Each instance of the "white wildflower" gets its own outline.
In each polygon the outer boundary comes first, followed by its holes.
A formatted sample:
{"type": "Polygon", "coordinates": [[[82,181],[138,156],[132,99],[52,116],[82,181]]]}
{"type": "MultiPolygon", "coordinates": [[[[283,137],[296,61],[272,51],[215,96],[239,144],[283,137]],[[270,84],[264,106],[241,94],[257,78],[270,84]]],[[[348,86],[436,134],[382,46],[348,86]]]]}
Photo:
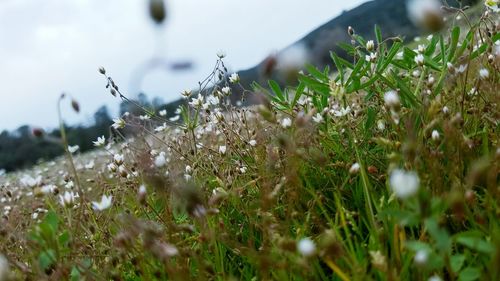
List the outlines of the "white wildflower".
{"type": "Polygon", "coordinates": [[[352,164],[352,165],[349,170],[350,175],[351,174],[354,174],[358,173],[361,167],[360,164],[356,162],[357,163],[352,164]]]}
{"type": "Polygon", "coordinates": [[[105,137],[103,136],[105,135],[98,137],[96,141],[93,141],[94,146],[99,147],[104,146],[106,141],[105,137]]]}
{"type": "Polygon", "coordinates": [[[159,115],[163,117],[167,115],[167,111],[165,108],[164,110],[160,110],[159,113],[159,115]]]}
{"type": "Polygon", "coordinates": [[[431,276],[428,280],[429,281],[442,281],[442,278],[437,275],[435,275],[431,276]]]}
{"type": "Polygon", "coordinates": [[[438,131],[437,130],[433,130],[431,134],[431,136],[432,140],[436,141],[440,139],[440,135],[438,131]]]}
{"type": "Polygon", "coordinates": [[[420,182],[418,175],[412,171],[407,171],[399,169],[395,169],[390,175],[390,185],[392,190],[398,198],[402,199],[406,199],[416,194],[418,190],[420,182]]]}
{"type": "Polygon", "coordinates": [[[489,77],[489,73],[488,69],[484,68],[481,68],[479,71],[479,75],[480,79],[485,79],[489,77]]]}
{"type": "Polygon", "coordinates": [[[191,107],[199,108],[203,105],[204,97],[201,95],[200,95],[196,98],[192,98],[191,102],[189,102],[189,105],[193,106],[191,107]]]}
{"type": "Polygon", "coordinates": [[[414,59],[415,63],[417,63],[417,65],[422,66],[424,65],[425,59],[423,55],[421,54],[417,54],[419,55],[416,55],[414,59]]]}
{"type": "Polygon", "coordinates": [[[185,98],[187,99],[188,98],[191,96],[192,92],[191,90],[185,90],[181,92],[181,95],[185,98]]]}
{"type": "Polygon", "coordinates": [[[64,207],[71,207],[74,203],[76,196],[76,194],[72,191],[65,191],[63,195],[59,195],[59,200],[60,204],[64,207]]]}
{"type": "Polygon", "coordinates": [[[407,9],[408,15],[410,19],[415,25],[429,29],[436,30],[442,23],[442,19],[443,17],[441,9],[441,5],[440,1],[434,0],[410,0],[407,4],[407,9]]]}
{"type": "Polygon", "coordinates": [[[314,255],[316,252],[316,246],[314,242],[309,238],[302,238],[297,244],[297,249],[300,254],[307,257],[314,255]]]}
{"type": "Polygon", "coordinates": [[[494,12],[500,12],[499,4],[499,0],[485,0],[485,6],[490,9],[494,12]]]}
{"type": "Polygon", "coordinates": [[[414,258],[415,263],[420,264],[418,265],[423,265],[427,263],[429,254],[427,250],[418,250],[415,255],[414,258]]]}
{"type": "Polygon", "coordinates": [[[377,129],[380,131],[384,131],[385,129],[385,124],[383,120],[378,120],[377,123],[377,129]]]}
{"type": "Polygon", "coordinates": [[[400,105],[400,101],[399,96],[396,91],[389,91],[385,93],[384,98],[385,105],[391,108],[397,107],[400,105]]]}
{"type": "Polygon", "coordinates": [[[224,86],[221,90],[224,95],[228,96],[231,92],[231,88],[227,86],[225,88],[224,86]]]}
{"type": "Polygon", "coordinates": [[[287,117],[281,120],[281,125],[283,128],[287,128],[291,126],[292,124],[292,120],[289,118],[287,117]]]}
{"type": "Polygon", "coordinates": [[[97,202],[93,201],[92,204],[93,209],[97,211],[101,211],[109,208],[112,204],[112,196],[110,195],[111,196],[102,195],[101,201],[99,202],[97,202]]]}
{"type": "Polygon", "coordinates": [[[221,146],[219,146],[219,153],[224,154],[226,153],[226,149],[227,149],[225,145],[221,146]]]}
{"type": "Polygon", "coordinates": [[[375,62],[375,61],[377,58],[377,54],[372,52],[370,54],[365,56],[365,60],[368,62],[375,62]]]}
{"type": "Polygon", "coordinates": [[[323,116],[319,113],[318,113],[312,117],[313,121],[316,123],[322,123],[324,120],[323,116]]]}
{"type": "Polygon", "coordinates": [[[375,45],[373,40],[368,40],[370,41],[367,41],[366,45],[366,49],[369,51],[372,51],[374,49],[375,45]]]}
{"type": "Polygon", "coordinates": [[[249,144],[254,147],[255,145],[256,147],[257,141],[253,139],[249,141],[249,144]]]}
{"type": "Polygon", "coordinates": [[[155,157],[154,161],[154,165],[159,168],[165,166],[165,165],[167,161],[165,157],[165,152],[160,152],[158,156],[155,157]]]}
{"type": "Polygon", "coordinates": [[[234,73],[229,76],[229,81],[234,84],[238,83],[240,80],[240,78],[238,74],[236,73],[234,73]]]}
{"type": "Polygon", "coordinates": [[[69,146],[67,147],[68,151],[72,154],[76,152],[79,148],[79,146],[77,145],[73,145],[75,146],[69,146]]]}
{"type": "Polygon", "coordinates": [[[113,119],[113,122],[112,127],[115,129],[119,129],[124,128],[126,124],[124,120],[121,118],[115,118],[117,119],[113,119]]]}
{"type": "Polygon", "coordinates": [[[174,122],[179,120],[180,119],[180,115],[176,115],[174,116],[170,118],[169,117],[169,121],[174,122]]]}
{"type": "Polygon", "coordinates": [[[123,164],[124,160],[124,155],[122,154],[115,154],[113,158],[115,164],[119,166],[123,164]]]}
{"type": "Polygon", "coordinates": [[[219,50],[216,54],[219,59],[221,59],[225,57],[226,57],[226,52],[223,50],[219,50]]]}

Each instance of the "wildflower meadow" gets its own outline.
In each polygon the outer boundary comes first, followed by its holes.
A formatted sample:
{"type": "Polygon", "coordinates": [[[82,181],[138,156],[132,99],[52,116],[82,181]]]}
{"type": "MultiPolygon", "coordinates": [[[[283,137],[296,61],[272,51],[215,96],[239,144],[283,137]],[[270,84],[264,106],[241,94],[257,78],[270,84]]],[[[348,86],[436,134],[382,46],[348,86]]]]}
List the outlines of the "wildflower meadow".
{"type": "MultiPolygon", "coordinates": [[[[137,115],[127,113],[114,119],[108,137],[87,140],[96,147],[93,151],[83,153],[65,137],[64,117],[60,110],[60,143],[65,152],[64,157],[42,163],[31,169],[3,175],[0,179],[0,280],[401,280],[500,280],[500,187],[499,183],[500,29],[497,1],[488,0],[470,9],[438,7],[467,20],[459,24],[434,18],[431,6],[423,15],[414,15],[430,32],[416,41],[397,37],[386,37],[378,26],[373,26],[373,40],[364,39],[351,27],[346,31],[351,41],[339,43],[350,59],[331,52],[331,66],[320,69],[308,64],[292,73],[287,85],[269,79],[266,84],[254,82],[250,88],[242,84],[239,74],[227,71],[225,53],[214,54],[214,70],[197,85],[188,85],[182,94],[184,101],[173,114],[136,104],[143,114],[137,115]],[[235,90],[243,93],[237,101],[231,98],[235,90]],[[260,104],[245,103],[251,97],[258,99],[260,104]]],[[[88,79],[102,83],[103,94],[133,103],[104,65],[88,79]]],[[[57,105],[79,111],[78,98],[62,94],[57,105]]],[[[44,138],[44,131],[36,131],[37,137],[44,138]]]]}

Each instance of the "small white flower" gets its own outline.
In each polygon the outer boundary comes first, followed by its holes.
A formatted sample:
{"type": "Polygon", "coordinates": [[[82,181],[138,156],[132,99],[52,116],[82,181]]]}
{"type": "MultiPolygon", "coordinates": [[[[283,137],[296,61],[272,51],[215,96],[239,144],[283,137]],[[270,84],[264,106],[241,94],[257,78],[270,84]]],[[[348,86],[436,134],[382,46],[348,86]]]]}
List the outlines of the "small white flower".
{"type": "Polygon", "coordinates": [[[107,169],[111,172],[113,172],[113,173],[117,171],[117,166],[113,163],[111,163],[107,165],[107,169]]]}
{"type": "Polygon", "coordinates": [[[165,165],[167,161],[165,157],[165,152],[160,152],[158,156],[155,157],[154,161],[154,165],[159,168],[163,167],[165,165]]]}
{"type": "Polygon", "coordinates": [[[202,95],[200,95],[196,98],[192,98],[191,102],[189,102],[189,106],[190,105],[196,108],[200,108],[203,104],[204,98],[202,95]]]}
{"type": "Polygon", "coordinates": [[[170,118],[169,117],[169,121],[170,121],[174,122],[179,120],[180,119],[180,115],[176,115],[174,116],[170,118]]]}
{"type": "Polygon", "coordinates": [[[218,98],[213,95],[209,95],[207,98],[207,102],[212,105],[218,105],[220,102],[219,98],[218,98]]]}
{"type": "Polygon", "coordinates": [[[101,211],[109,208],[112,204],[112,196],[110,195],[111,196],[102,195],[101,201],[99,202],[97,202],[93,201],[92,204],[93,209],[97,211],[101,211]]]}
{"type": "Polygon", "coordinates": [[[105,137],[103,136],[105,135],[98,137],[96,141],[93,141],[94,146],[99,147],[104,146],[106,141],[105,137]]]}
{"type": "Polygon", "coordinates": [[[287,128],[291,126],[292,122],[293,121],[289,118],[287,117],[281,120],[281,125],[283,128],[287,128]]]}
{"type": "Polygon", "coordinates": [[[399,169],[395,169],[390,175],[390,180],[389,178],[390,185],[393,191],[398,198],[402,199],[406,199],[416,194],[418,190],[420,182],[418,175],[412,171],[407,172],[407,171],[399,169]]]}
{"type": "Polygon", "coordinates": [[[74,182],[72,181],[70,181],[66,183],[65,188],[70,189],[72,189],[74,186],[74,182]]]}
{"type": "Polygon", "coordinates": [[[124,160],[124,155],[122,154],[115,154],[113,158],[114,161],[116,165],[121,166],[119,165],[123,164],[124,160]]]}
{"type": "Polygon", "coordinates": [[[236,73],[234,73],[229,76],[229,81],[234,84],[238,83],[240,80],[240,78],[238,74],[236,73]]]}
{"type": "Polygon", "coordinates": [[[140,194],[146,194],[147,190],[145,185],[143,184],[141,185],[140,186],[138,192],[140,194]]]}
{"type": "Polygon", "coordinates": [[[164,125],[159,126],[154,129],[156,133],[157,132],[161,132],[167,129],[167,124],[165,123],[162,124],[164,125]]]}
{"type": "Polygon", "coordinates": [[[113,122],[112,127],[115,129],[119,129],[124,128],[126,124],[124,120],[121,118],[115,118],[117,119],[113,119],[113,122]]]}
{"type": "Polygon", "coordinates": [[[73,145],[75,146],[68,146],[68,151],[72,154],[76,152],[79,148],[79,146],[77,145],[73,145]]]}
{"type": "Polygon", "coordinates": [[[355,174],[359,172],[360,168],[360,164],[356,162],[357,163],[355,163],[350,167],[349,172],[351,174],[355,174]]]}
{"type": "Polygon", "coordinates": [[[228,95],[231,93],[231,88],[227,86],[225,88],[224,86],[221,90],[223,94],[227,96],[228,95]]]}
{"type": "Polygon", "coordinates": [[[314,242],[309,238],[304,238],[299,241],[298,240],[297,246],[298,252],[304,256],[308,257],[314,255],[316,251],[316,246],[314,242]]]}
{"type": "Polygon", "coordinates": [[[74,203],[76,196],[76,194],[72,191],[65,191],[63,195],[59,195],[59,200],[60,204],[64,207],[71,207],[74,203]]]}
{"type": "Polygon", "coordinates": [[[429,281],[442,281],[442,278],[437,275],[434,275],[427,280],[429,281]]]}
{"type": "Polygon", "coordinates": [[[485,79],[489,77],[489,71],[485,68],[481,68],[479,71],[479,75],[481,79],[485,79]]]}
{"type": "Polygon", "coordinates": [[[249,141],[249,144],[254,147],[256,146],[257,142],[257,141],[253,139],[249,141]]]}
{"type": "Polygon", "coordinates": [[[41,192],[45,194],[48,194],[54,192],[54,191],[57,187],[55,185],[51,184],[47,185],[45,185],[41,187],[41,192]]]}
{"type": "Polygon", "coordinates": [[[312,117],[313,121],[316,123],[322,123],[324,120],[323,116],[319,113],[318,113],[312,117]]]}
{"type": "Polygon", "coordinates": [[[420,70],[415,70],[412,72],[412,76],[416,78],[420,77],[421,73],[420,70]]]}
{"type": "Polygon", "coordinates": [[[425,45],[421,44],[419,44],[417,48],[417,52],[421,54],[422,54],[424,53],[426,48],[425,49],[425,45]]]}
{"type": "Polygon", "coordinates": [[[187,99],[188,98],[191,96],[192,92],[191,90],[185,90],[181,92],[181,95],[185,98],[187,99]]]}
{"type": "Polygon", "coordinates": [[[36,220],[37,219],[39,214],[36,212],[31,215],[31,216],[33,220],[36,220]]]}
{"type": "Polygon", "coordinates": [[[345,116],[351,112],[351,110],[350,106],[346,106],[348,107],[341,107],[340,109],[336,110],[332,109],[332,111],[331,111],[335,117],[341,117],[345,116]]]}
{"type": "Polygon", "coordinates": [[[385,124],[383,120],[378,120],[377,123],[377,129],[380,131],[384,131],[385,129],[385,124]]]}
{"type": "Polygon", "coordinates": [[[370,41],[367,41],[366,45],[366,49],[369,51],[372,51],[374,49],[375,45],[373,40],[368,40],[370,41]]]}
{"type": "Polygon", "coordinates": [[[497,0],[486,0],[485,2],[485,6],[490,9],[494,12],[500,12],[499,3],[499,1],[497,0]]]}
{"type": "Polygon", "coordinates": [[[160,110],[159,113],[159,115],[163,117],[167,115],[167,111],[165,108],[164,110],[160,110]]]}
{"type": "Polygon", "coordinates": [[[400,101],[399,96],[396,91],[390,91],[384,94],[384,101],[386,105],[386,106],[390,107],[390,108],[399,106],[400,105],[400,101]]]}
{"type": "Polygon", "coordinates": [[[148,115],[141,115],[140,114],[139,119],[145,121],[146,120],[150,120],[151,117],[148,115]]]}
{"type": "Polygon", "coordinates": [[[415,56],[414,61],[418,64],[416,65],[423,66],[424,64],[425,59],[424,56],[422,54],[417,54],[419,55],[415,56]]]}
{"type": "Polygon", "coordinates": [[[226,146],[219,146],[219,153],[224,154],[226,153],[226,148],[227,150],[226,146]]]}
{"type": "Polygon", "coordinates": [[[191,166],[189,165],[188,164],[185,168],[186,175],[187,174],[191,174],[193,170],[191,166]]]}
{"type": "Polygon", "coordinates": [[[410,0],[407,4],[407,10],[409,18],[415,25],[428,28],[432,27],[433,23],[431,19],[435,18],[439,19],[443,17],[441,10],[441,6],[440,1],[434,0],[410,0]]]}
{"type": "Polygon", "coordinates": [[[418,250],[415,255],[414,258],[415,263],[422,265],[426,264],[428,260],[428,252],[425,250],[418,250]]]}
{"type": "Polygon", "coordinates": [[[431,136],[432,140],[436,141],[439,140],[440,136],[439,132],[437,130],[433,130],[431,134],[431,136]]]}
{"type": "Polygon", "coordinates": [[[371,54],[365,56],[365,60],[368,62],[375,62],[375,61],[377,58],[377,54],[372,52],[373,53],[369,53],[371,54]]]}
{"type": "Polygon", "coordinates": [[[442,109],[442,111],[444,114],[448,114],[450,111],[448,107],[446,106],[445,105],[442,109]]]}
{"type": "Polygon", "coordinates": [[[460,73],[464,73],[467,68],[467,64],[463,64],[465,65],[460,65],[459,67],[455,69],[456,71],[456,72],[460,73]]]}
{"type": "Polygon", "coordinates": [[[243,174],[245,174],[247,171],[247,167],[245,166],[241,166],[239,169],[239,171],[243,174]]]}
{"type": "Polygon", "coordinates": [[[221,59],[225,57],[226,57],[226,52],[223,50],[219,50],[216,55],[217,55],[218,58],[221,59]]]}

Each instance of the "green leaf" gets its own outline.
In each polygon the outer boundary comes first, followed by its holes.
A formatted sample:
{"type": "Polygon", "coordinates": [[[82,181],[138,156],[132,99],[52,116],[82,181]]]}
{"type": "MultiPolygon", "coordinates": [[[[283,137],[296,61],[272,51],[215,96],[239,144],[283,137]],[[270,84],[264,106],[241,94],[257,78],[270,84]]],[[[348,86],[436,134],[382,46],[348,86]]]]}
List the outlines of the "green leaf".
{"type": "Polygon", "coordinates": [[[62,246],[67,245],[65,244],[69,241],[70,237],[69,233],[67,230],[65,231],[60,235],[59,236],[59,244],[62,246]]]}
{"type": "Polygon", "coordinates": [[[306,70],[315,78],[323,82],[328,83],[329,81],[329,79],[327,75],[326,75],[322,72],[318,70],[317,69],[315,66],[308,64],[306,66],[306,70]]]}
{"type": "Polygon", "coordinates": [[[376,39],[379,45],[382,41],[383,41],[382,36],[381,30],[379,26],[377,25],[375,25],[374,30],[375,28],[375,33],[376,39]]]}
{"type": "Polygon", "coordinates": [[[458,43],[458,42],[460,35],[460,28],[457,26],[455,26],[452,31],[449,45],[448,52],[447,61],[451,61],[453,58],[455,54],[458,43]]]}
{"type": "Polygon", "coordinates": [[[475,51],[471,54],[470,58],[471,60],[476,58],[482,54],[487,50],[488,46],[488,45],[489,44],[485,43],[483,44],[475,51]]]}
{"type": "Polygon", "coordinates": [[[461,281],[471,281],[479,279],[481,275],[481,272],[479,268],[475,267],[471,267],[469,266],[460,272],[458,280],[461,281]]]}
{"type": "Polygon", "coordinates": [[[340,77],[342,85],[344,82],[344,68],[343,64],[341,60],[334,52],[330,52],[330,55],[337,69],[337,71],[340,77]]]}
{"type": "Polygon", "coordinates": [[[294,97],[292,101],[291,108],[295,107],[295,106],[302,95],[303,95],[305,87],[304,83],[299,83],[299,84],[295,92],[295,93],[294,97]]]}
{"type": "Polygon", "coordinates": [[[451,267],[453,272],[458,273],[459,271],[462,267],[464,263],[465,259],[465,255],[455,255],[451,257],[450,261],[451,267]]]}
{"type": "Polygon", "coordinates": [[[434,218],[430,218],[425,221],[425,225],[429,233],[436,242],[436,245],[438,249],[444,252],[450,252],[451,250],[451,241],[450,237],[448,233],[445,229],[439,227],[438,223],[437,222],[434,218]]]}
{"type": "Polygon", "coordinates": [[[41,252],[38,258],[38,262],[41,269],[44,271],[47,269],[56,262],[56,255],[54,250],[50,249],[47,250],[42,252],[41,252]]]}
{"type": "Polygon", "coordinates": [[[80,276],[80,272],[76,266],[73,266],[70,274],[70,280],[72,281],[76,281],[80,280],[81,274],[80,276]]]}
{"type": "Polygon", "coordinates": [[[279,100],[284,101],[285,101],[285,97],[280,87],[277,82],[273,81],[274,80],[269,80],[268,83],[270,87],[275,94],[278,98],[279,100]]]}
{"type": "Polygon", "coordinates": [[[483,239],[478,233],[472,232],[467,232],[459,234],[455,237],[457,243],[465,246],[473,250],[486,254],[493,254],[495,250],[495,247],[489,242],[483,239]]]}

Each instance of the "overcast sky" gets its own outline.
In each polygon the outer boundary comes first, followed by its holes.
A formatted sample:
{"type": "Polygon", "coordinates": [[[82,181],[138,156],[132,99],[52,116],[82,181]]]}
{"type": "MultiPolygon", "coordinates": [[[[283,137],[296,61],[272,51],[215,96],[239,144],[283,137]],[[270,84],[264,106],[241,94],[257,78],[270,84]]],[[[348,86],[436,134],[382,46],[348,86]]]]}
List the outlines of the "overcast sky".
{"type": "Polygon", "coordinates": [[[162,27],[155,26],[148,16],[145,0],[0,0],[0,129],[14,129],[23,124],[52,128],[57,125],[56,101],[61,92],[67,92],[79,101],[82,111],[79,116],[67,109],[63,113],[70,124],[89,122],[96,109],[102,105],[107,105],[113,115],[117,113],[119,100],[111,96],[104,88],[105,82],[96,70],[103,65],[124,92],[132,97],[142,90],[150,97],[158,96],[167,101],[175,100],[183,89],[196,87],[198,81],[210,72],[219,50],[225,50],[227,65],[234,71],[254,66],[270,53],[285,47],[343,11],[352,8],[367,0],[171,0],[167,2],[168,18],[162,27]],[[134,73],[158,52],[168,61],[191,60],[195,67],[189,71],[173,73],[160,70],[147,72],[141,82],[134,73]]]}

